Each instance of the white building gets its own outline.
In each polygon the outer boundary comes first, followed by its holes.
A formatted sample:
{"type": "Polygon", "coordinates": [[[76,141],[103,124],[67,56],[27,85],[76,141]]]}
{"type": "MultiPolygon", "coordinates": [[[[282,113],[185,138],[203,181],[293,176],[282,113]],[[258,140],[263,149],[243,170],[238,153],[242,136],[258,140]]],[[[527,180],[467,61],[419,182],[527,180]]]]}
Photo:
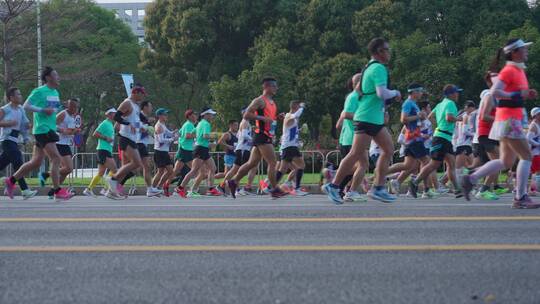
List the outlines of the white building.
{"type": "Polygon", "coordinates": [[[139,42],[142,43],[144,40],[144,31],[143,22],[145,15],[145,9],[148,4],[153,1],[147,0],[96,0],[97,5],[107,9],[113,11],[117,17],[125,22],[131,28],[133,32],[137,37],[139,42]]]}

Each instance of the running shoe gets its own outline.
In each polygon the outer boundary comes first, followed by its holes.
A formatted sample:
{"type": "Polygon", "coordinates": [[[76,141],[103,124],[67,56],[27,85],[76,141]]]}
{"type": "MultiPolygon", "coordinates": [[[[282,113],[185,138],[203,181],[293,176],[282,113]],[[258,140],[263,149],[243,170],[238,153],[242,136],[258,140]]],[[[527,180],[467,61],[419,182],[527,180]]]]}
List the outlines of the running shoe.
{"type": "Polygon", "coordinates": [[[431,199],[435,196],[432,195],[434,194],[429,191],[426,192],[425,190],[422,194],[421,198],[424,199],[431,199]]]}
{"type": "Polygon", "coordinates": [[[83,194],[89,197],[97,198],[97,196],[93,191],[92,189],[86,188],[83,192],[83,194]]]}
{"type": "Polygon", "coordinates": [[[290,192],[294,191],[294,188],[292,182],[288,181],[286,181],[286,182],[282,184],[281,189],[286,192],[290,192]]]}
{"type": "Polygon", "coordinates": [[[223,193],[214,187],[213,187],[209,189],[208,190],[206,193],[207,196],[222,196],[223,194],[223,193]]]}
{"type": "Polygon", "coordinates": [[[224,195],[222,196],[227,196],[227,192],[226,191],[224,182],[219,184],[218,183],[217,189],[224,195]]]}
{"type": "Polygon", "coordinates": [[[24,200],[26,200],[33,197],[37,195],[38,191],[37,190],[33,190],[28,189],[21,191],[22,196],[24,200]]]}
{"type": "Polygon", "coordinates": [[[114,193],[114,194],[118,194],[118,185],[119,185],[118,181],[111,178],[112,177],[107,177],[106,180],[109,186],[110,191],[114,193]]]}
{"type": "Polygon", "coordinates": [[[236,191],[238,187],[238,186],[234,180],[230,180],[227,182],[230,190],[231,195],[233,199],[236,199],[236,191]]]}
{"type": "Polygon", "coordinates": [[[367,202],[367,197],[363,195],[356,191],[349,191],[344,195],[343,200],[349,202],[367,202]]]}
{"type": "Polygon", "coordinates": [[[499,195],[499,196],[509,192],[509,189],[501,187],[500,188],[496,188],[492,191],[497,195],[499,195]]]}
{"type": "Polygon", "coordinates": [[[464,197],[464,195],[462,191],[460,190],[456,190],[454,191],[455,197],[456,199],[464,197]]]}
{"type": "Polygon", "coordinates": [[[193,191],[188,191],[187,195],[185,196],[188,198],[200,198],[203,196],[197,192],[193,191]]]}
{"type": "Polygon", "coordinates": [[[268,183],[265,178],[265,180],[260,180],[259,183],[259,188],[260,192],[264,194],[268,194],[269,192],[269,187],[268,183]]]}
{"type": "Polygon", "coordinates": [[[518,200],[519,199],[514,198],[514,202],[513,203],[512,208],[517,209],[535,209],[540,208],[540,204],[538,203],[533,202],[527,194],[525,194],[522,198],[518,200]]]}
{"type": "Polygon", "coordinates": [[[289,192],[289,193],[294,196],[305,196],[309,194],[308,192],[304,191],[301,189],[294,189],[289,192]]]}
{"type": "Polygon", "coordinates": [[[288,193],[283,191],[278,187],[276,187],[276,188],[270,191],[271,197],[274,199],[280,198],[287,195],[288,193]]]}
{"type": "Polygon", "coordinates": [[[368,192],[368,196],[372,198],[373,199],[381,201],[387,203],[395,202],[396,198],[395,196],[388,193],[386,189],[376,190],[374,188],[368,192]]]}
{"type": "Polygon", "coordinates": [[[498,200],[499,198],[499,196],[492,192],[488,190],[487,190],[482,192],[478,191],[475,196],[477,198],[475,199],[484,200],[498,200]]]}
{"type": "Polygon", "coordinates": [[[4,194],[10,198],[11,199],[15,198],[14,197],[15,183],[12,182],[12,177],[8,177],[4,179],[4,186],[5,184],[4,190],[4,194]]]}
{"type": "Polygon", "coordinates": [[[107,190],[104,188],[103,187],[100,191],[100,193],[102,196],[106,196],[107,194],[107,190]]]}
{"type": "Polygon", "coordinates": [[[418,186],[412,178],[409,182],[409,190],[410,194],[413,198],[417,198],[418,186]]]}
{"type": "Polygon", "coordinates": [[[410,198],[414,198],[413,197],[411,193],[409,189],[406,194],[406,197],[410,198]]]}
{"type": "Polygon", "coordinates": [[[159,197],[163,192],[162,190],[152,187],[151,187],[147,189],[147,194],[146,192],[147,197],[159,197]]]}
{"type": "Polygon", "coordinates": [[[339,187],[331,185],[332,184],[325,184],[323,187],[324,191],[327,195],[329,199],[335,203],[336,205],[340,205],[344,203],[344,202],[340,194],[340,190],[339,187]]]}
{"type": "Polygon", "coordinates": [[[54,198],[54,189],[51,188],[48,192],[47,194],[48,198],[49,199],[53,200],[54,198]]]}
{"type": "Polygon", "coordinates": [[[461,185],[465,199],[468,201],[470,201],[471,191],[473,190],[474,186],[474,185],[471,181],[470,175],[464,175],[461,180],[461,185]]]}
{"type": "Polygon", "coordinates": [[[392,179],[389,184],[390,184],[391,192],[396,195],[399,196],[400,192],[400,185],[397,179],[392,179]]]}
{"type": "Polygon", "coordinates": [[[450,190],[450,189],[446,187],[441,184],[438,188],[437,191],[440,194],[445,194],[449,192],[450,190]]]}
{"type": "Polygon", "coordinates": [[[109,190],[106,190],[105,192],[105,196],[110,199],[117,200],[121,200],[125,199],[125,197],[113,192],[109,190]]]}
{"type": "Polygon", "coordinates": [[[74,195],[65,188],[61,188],[58,192],[54,193],[54,199],[58,202],[62,201],[66,201],[72,198],[74,195]]]}
{"type": "Polygon", "coordinates": [[[185,187],[179,186],[174,189],[179,196],[183,198],[186,198],[186,189],[183,188],[185,187]]]}

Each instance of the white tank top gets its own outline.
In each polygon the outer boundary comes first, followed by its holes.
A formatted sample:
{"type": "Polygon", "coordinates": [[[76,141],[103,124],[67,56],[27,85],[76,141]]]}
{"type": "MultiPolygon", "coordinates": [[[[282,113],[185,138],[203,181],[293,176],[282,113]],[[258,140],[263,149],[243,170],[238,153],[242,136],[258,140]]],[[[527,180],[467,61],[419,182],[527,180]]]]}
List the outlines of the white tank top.
{"type": "Polygon", "coordinates": [[[1,107],[4,113],[3,121],[12,120],[19,122],[16,126],[10,127],[5,127],[0,129],[0,141],[9,140],[18,143],[20,143],[19,135],[24,129],[28,130],[29,121],[23,109],[20,105],[15,108],[8,104],[1,107]]]}
{"type": "Polygon", "coordinates": [[[292,125],[288,126],[284,123],[283,129],[283,133],[281,139],[281,150],[282,150],[288,147],[298,147],[300,143],[299,142],[299,129],[298,124],[299,118],[294,118],[293,121],[292,125]]]}
{"type": "Polygon", "coordinates": [[[253,145],[251,125],[248,122],[248,128],[243,129],[239,129],[237,133],[238,142],[236,143],[235,150],[236,151],[240,150],[245,151],[250,151],[253,145]]]}
{"type": "Polygon", "coordinates": [[[129,99],[127,99],[130,103],[132,107],[131,113],[127,116],[123,116],[123,119],[130,123],[130,125],[125,125],[121,124],[119,134],[124,137],[129,139],[136,143],[138,142],[140,137],[140,133],[141,123],[139,113],[140,115],[140,108],[138,104],[129,99]],[[136,128],[135,133],[132,133],[131,128],[132,126],[136,128]]]}
{"type": "MultiPolygon", "coordinates": [[[[64,120],[59,124],[58,125],[59,128],[75,128],[76,126],[76,122],[74,117],[69,114],[66,110],[62,111],[65,113],[64,120]]],[[[67,135],[59,133],[58,132],[59,138],[59,142],[58,140],[57,144],[64,145],[69,145],[69,146],[73,145],[73,141],[74,135],[67,135]]]]}
{"type": "Polygon", "coordinates": [[[158,126],[164,131],[158,135],[156,135],[156,138],[154,148],[155,150],[169,152],[171,143],[174,141],[174,136],[173,132],[168,129],[166,125],[160,122],[159,122],[155,125],[157,130],[158,126]]]}
{"type": "MultiPolygon", "coordinates": [[[[143,133],[142,127],[143,129],[143,126],[146,130],[149,126],[149,125],[141,120],[141,127],[138,141],[136,142],[149,146],[147,145],[154,144],[154,139],[150,133],[149,132],[143,133]]],[[[139,117],[144,116],[146,117],[142,112],[139,117]]]]}

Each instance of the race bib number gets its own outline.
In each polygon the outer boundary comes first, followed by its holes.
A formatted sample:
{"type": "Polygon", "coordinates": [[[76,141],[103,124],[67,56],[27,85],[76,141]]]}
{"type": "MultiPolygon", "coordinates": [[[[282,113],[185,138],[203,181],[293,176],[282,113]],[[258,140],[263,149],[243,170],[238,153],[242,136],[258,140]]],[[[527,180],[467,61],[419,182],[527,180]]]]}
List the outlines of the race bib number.
{"type": "Polygon", "coordinates": [[[47,106],[48,108],[52,108],[58,110],[60,107],[60,101],[58,96],[47,96],[47,106]]]}

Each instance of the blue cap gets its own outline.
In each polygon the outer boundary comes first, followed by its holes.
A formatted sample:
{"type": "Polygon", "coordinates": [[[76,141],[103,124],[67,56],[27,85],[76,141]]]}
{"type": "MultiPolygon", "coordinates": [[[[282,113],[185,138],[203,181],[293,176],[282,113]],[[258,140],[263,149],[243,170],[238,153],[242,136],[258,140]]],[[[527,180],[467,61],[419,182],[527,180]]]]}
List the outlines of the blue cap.
{"type": "Polygon", "coordinates": [[[455,85],[450,84],[445,86],[443,92],[445,96],[451,95],[455,93],[458,93],[463,91],[464,90],[455,85]]]}
{"type": "Polygon", "coordinates": [[[169,110],[164,108],[158,108],[155,113],[157,117],[158,116],[161,115],[165,115],[169,113],[169,110]]]}

